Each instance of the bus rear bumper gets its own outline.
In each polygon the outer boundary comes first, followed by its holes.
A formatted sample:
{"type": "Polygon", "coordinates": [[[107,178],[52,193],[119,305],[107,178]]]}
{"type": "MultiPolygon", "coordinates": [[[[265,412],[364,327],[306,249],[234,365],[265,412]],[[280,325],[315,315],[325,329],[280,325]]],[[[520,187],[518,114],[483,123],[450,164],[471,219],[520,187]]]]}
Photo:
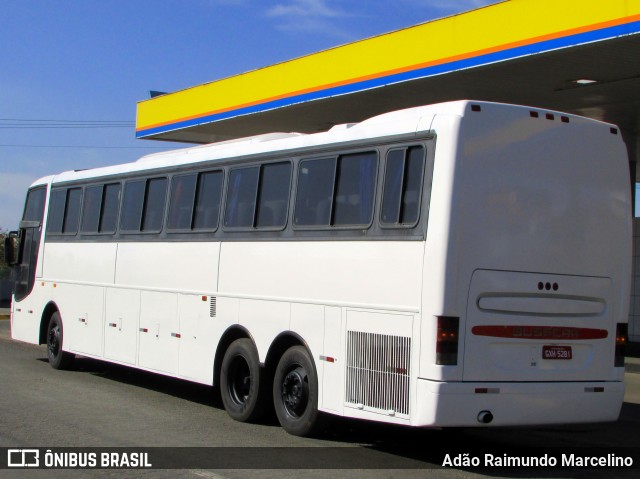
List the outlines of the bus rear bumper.
{"type": "Polygon", "coordinates": [[[616,381],[606,382],[551,382],[529,383],[470,383],[466,382],[448,383],[417,379],[417,403],[412,416],[412,426],[454,427],[536,425],[600,422],[608,422],[617,420],[622,405],[624,393],[624,383],[616,381]]]}

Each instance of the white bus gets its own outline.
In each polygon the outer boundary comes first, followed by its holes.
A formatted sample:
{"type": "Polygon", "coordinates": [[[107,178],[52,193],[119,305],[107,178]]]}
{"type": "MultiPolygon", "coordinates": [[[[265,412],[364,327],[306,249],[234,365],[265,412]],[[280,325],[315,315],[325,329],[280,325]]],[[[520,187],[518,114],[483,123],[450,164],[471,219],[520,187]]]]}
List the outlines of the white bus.
{"type": "Polygon", "coordinates": [[[13,339],[46,345],[52,367],[67,368],[76,354],[218,387],[228,414],[238,421],[252,421],[273,407],[282,426],[291,434],[311,435],[321,413],[412,426],[450,427],[524,425],[616,421],[623,399],[624,348],[630,284],[631,232],[630,180],[625,146],[616,126],[575,116],[531,108],[482,102],[460,101],[396,111],[313,135],[276,133],[151,155],[129,164],[60,174],[36,181],[29,190],[20,230],[7,240],[7,260],[16,266],[17,284],[10,314],[13,339]]]}

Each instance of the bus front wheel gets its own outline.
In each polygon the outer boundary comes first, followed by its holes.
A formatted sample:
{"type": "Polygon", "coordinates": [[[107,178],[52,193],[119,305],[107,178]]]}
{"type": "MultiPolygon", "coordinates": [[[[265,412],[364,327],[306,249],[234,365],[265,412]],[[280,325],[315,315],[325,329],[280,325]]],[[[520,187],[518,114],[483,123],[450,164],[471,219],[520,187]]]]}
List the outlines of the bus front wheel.
{"type": "Polygon", "coordinates": [[[315,431],[318,421],[318,385],[317,376],[313,362],[306,348],[299,346],[293,346],[284,353],[277,366],[274,378],[273,391],[273,398],[276,414],[281,425],[288,433],[299,436],[309,436],[315,431]]]}
{"type": "Polygon", "coordinates": [[[50,319],[47,330],[47,352],[49,364],[55,369],[68,369],[71,365],[75,357],[74,354],[63,351],[63,326],[61,318],[58,312],[54,312],[50,319]]]}
{"type": "Polygon", "coordinates": [[[228,347],[222,362],[220,380],[220,388],[221,396],[225,409],[231,418],[241,422],[255,421],[263,416],[266,406],[264,391],[266,387],[263,383],[264,370],[260,366],[257,350],[250,339],[243,338],[235,341],[228,347]]]}

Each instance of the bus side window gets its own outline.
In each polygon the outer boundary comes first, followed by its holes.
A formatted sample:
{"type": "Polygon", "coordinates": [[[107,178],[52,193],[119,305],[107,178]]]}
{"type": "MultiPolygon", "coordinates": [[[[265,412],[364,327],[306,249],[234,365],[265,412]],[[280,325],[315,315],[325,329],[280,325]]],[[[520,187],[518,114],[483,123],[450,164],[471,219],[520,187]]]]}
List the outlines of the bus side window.
{"type": "Polygon", "coordinates": [[[372,216],[377,167],[377,155],[373,152],[368,152],[340,156],[335,192],[334,207],[332,225],[338,226],[357,225],[370,225],[372,216]]]}
{"type": "Polygon", "coordinates": [[[210,171],[194,174],[181,175],[173,177],[170,197],[167,227],[168,231],[192,231],[203,230],[212,231],[217,229],[218,223],[223,174],[223,171],[210,171]]]}
{"type": "Polygon", "coordinates": [[[223,171],[214,171],[199,174],[198,180],[196,200],[193,223],[193,230],[215,230],[218,226],[221,197],[223,181],[223,171]]]}
{"type": "Polygon", "coordinates": [[[37,221],[41,222],[43,219],[46,194],[46,188],[42,187],[39,187],[28,192],[25,208],[22,220],[25,221],[37,221]]]}
{"type": "Polygon", "coordinates": [[[147,232],[158,232],[162,229],[162,225],[165,208],[166,198],[167,182],[167,178],[156,178],[147,180],[146,190],[143,213],[141,230],[147,232]]]}
{"type": "Polygon", "coordinates": [[[387,155],[384,184],[381,217],[381,221],[384,226],[409,227],[413,226],[418,222],[422,190],[424,165],[424,148],[420,146],[390,150],[387,155]]]}
{"type": "Polygon", "coordinates": [[[298,175],[298,186],[295,206],[294,223],[298,226],[329,226],[330,220],[332,195],[336,171],[336,158],[301,160],[298,175]]]}
{"type": "Polygon", "coordinates": [[[171,184],[171,191],[167,224],[167,230],[187,230],[191,229],[197,178],[197,174],[189,174],[187,175],[181,175],[173,177],[171,184]]]}
{"type": "Polygon", "coordinates": [[[282,162],[284,163],[266,164],[262,166],[255,222],[256,228],[273,228],[284,227],[286,223],[291,177],[291,162],[282,162]]]}
{"type": "Polygon", "coordinates": [[[62,233],[64,214],[66,199],[66,189],[60,189],[51,191],[47,227],[47,232],[53,234],[62,233]]]}
{"type": "Polygon", "coordinates": [[[123,231],[129,231],[134,232],[140,230],[142,214],[142,208],[144,199],[145,183],[144,179],[125,182],[124,193],[124,197],[122,205],[121,220],[120,226],[123,231]]]}
{"type": "Polygon", "coordinates": [[[67,199],[63,224],[63,234],[73,234],[77,233],[79,224],[81,202],[82,198],[82,188],[69,188],[67,191],[67,199]]]}
{"type": "Polygon", "coordinates": [[[295,226],[368,226],[371,222],[377,172],[377,154],[373,152],[360,153],[341,155],[337,158],[305,160],[300,162],[294,219],[295,226]]]}
{"type": "Polygon", "coordinates": [[[97,233],[99,225],[103,187],[101,184],[96,186],[91,186],[86,188],[82,214],[81,231],[84,233],[97,233]]]}
{"type": "Polygon", "coordinates": [[[163,177],[144,180],[135,180],[125,183],[124,196],[122,207],[121,220],[121,229],[126,232],[158,232],[161,230],[165,207],[166,199],[167,179],[163,177]]]}
{"type": "Polygon", "coordinates": [[[224,226],[232,228],[249,228],[253,226],[254,216],[259,175],[259,167],[253,167],[241,168],[231,170],[229,174],[229,183],[225,209],[224,226]]]}
{"type": "Polygon", "coordinates": [[[118,183],[115,183],[104,185],[102,197],[102,203],[99,226],[99,233],[114,233],[116,229],[118,213],[120,202],[120,197],[121,185],[118,183]]]}
{"type": "Polygon", "coordinates": [[[47,230],[49,233],[64,234],[75,234],[78,230],[80,215],[80,209],[82,197],[82,188],[68,188],[52,191],[50,200],[51,204],[49,213],[47,230]]]}

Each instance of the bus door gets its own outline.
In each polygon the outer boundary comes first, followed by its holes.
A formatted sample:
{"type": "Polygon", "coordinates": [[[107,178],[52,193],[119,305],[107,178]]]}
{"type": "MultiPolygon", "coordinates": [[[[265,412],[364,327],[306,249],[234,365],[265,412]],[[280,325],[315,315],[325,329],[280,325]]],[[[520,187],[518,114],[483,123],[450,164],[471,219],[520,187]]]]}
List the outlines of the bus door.
{"type": "Polygon", "coordinates": [[[19,251],[17,257],[17,261],[15,275],[15,286],[14,293],[16,301],[20,301],[29,295],[34,285],[37,269],[37,264],[38,254],[42,233],[42,226],[46,194],[46,187],[39,187],[29,191],[22,220],[20,224],[19,239],[19,251]]]}

